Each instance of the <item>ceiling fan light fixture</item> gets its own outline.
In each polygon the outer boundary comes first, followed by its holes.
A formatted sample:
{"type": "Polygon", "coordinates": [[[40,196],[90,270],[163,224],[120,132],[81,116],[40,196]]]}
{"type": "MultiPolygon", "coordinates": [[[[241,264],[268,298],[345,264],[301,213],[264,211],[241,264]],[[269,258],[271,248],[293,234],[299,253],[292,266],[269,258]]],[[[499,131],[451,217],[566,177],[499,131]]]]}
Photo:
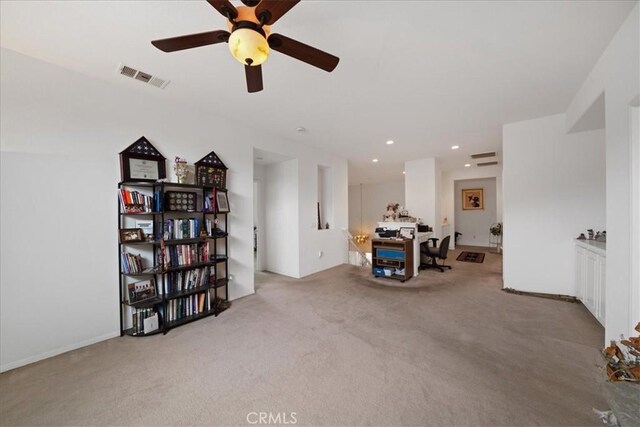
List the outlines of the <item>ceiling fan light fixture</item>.
{"type": "Polygon", "coordinates": [[[266,61],[270,51],[268,42],[264,35],[257,31],[251,28],[237,28],[230,36],[228,42],[230,51],[234,58],[244,65],[255,66],[260,65],[266,61]]]}

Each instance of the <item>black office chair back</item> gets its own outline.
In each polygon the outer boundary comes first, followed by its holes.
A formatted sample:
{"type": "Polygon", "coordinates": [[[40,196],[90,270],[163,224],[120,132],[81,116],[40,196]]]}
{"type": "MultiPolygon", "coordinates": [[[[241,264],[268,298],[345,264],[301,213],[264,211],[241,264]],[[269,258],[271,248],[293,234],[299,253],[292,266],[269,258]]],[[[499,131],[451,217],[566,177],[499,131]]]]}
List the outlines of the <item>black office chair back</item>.
{"type": "Polygon", "coordinates": [[[438,257],[442,259],[446,259],[448,254],[450,238],[450,234],[449,236],[444,237],[440,245],[439,250],[439,255],[438,257]]]}

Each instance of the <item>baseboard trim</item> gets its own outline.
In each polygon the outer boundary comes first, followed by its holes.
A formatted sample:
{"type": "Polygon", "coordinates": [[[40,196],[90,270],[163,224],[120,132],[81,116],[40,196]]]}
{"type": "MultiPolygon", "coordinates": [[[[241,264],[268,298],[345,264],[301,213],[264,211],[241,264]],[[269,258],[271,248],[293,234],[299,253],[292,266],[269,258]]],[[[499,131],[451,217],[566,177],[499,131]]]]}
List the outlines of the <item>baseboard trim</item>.
{"type": "Polygon", "coordinates": [[[5,372],[11,370],[49,358],[74,350],[94,344],[103,341],[120,336],[120,332],[112,332],[107,334],[106,334],[66,346],[62,347],[20,360],[0,365],[0,372],[5,372]]]}
{"type": "Polygon", "coordinates": [[[502,288],[502,291],[518,295],[530,296],[549,299],[559,300],[567,302],[576,303],[580,301],[577,298],[573,296],[557,294],[553,294],[534,292],[521,291],[511,288],[502,288]]]}

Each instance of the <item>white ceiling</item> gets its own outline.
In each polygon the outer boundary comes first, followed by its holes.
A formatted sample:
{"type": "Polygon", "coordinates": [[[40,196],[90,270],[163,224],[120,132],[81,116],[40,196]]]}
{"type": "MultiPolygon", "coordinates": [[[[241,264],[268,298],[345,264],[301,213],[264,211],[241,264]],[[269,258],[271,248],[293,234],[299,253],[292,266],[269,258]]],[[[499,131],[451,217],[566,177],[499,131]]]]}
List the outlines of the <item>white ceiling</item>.
{"type": "Polygon", "coordinates": [[[349,159],[351,184],[401,178],[404,160],[438,156],[445,169],[461,167],[475,151],[500,150],[502,124],[565,111],[571,99],[635,3],[631,1],[501,1],[470,2],[384,1],[303,1],[275,24],[271,30],[299,40],[341,57],[338,67],[330,74],[273,51],[263,68],[265,91],[247,94],[242,66],[231,57],[225,44],[166,54],[152,47],[150,40],[225,28],[225,19],[204,1],[2,1],[0,5],[0,38],[1,46],[141,92],[157,91],[154,95],[192,104],[195,108],[238,120],[270,134],[337,153],[349,159]],[[120,62],[172,81],[163,92],[116,74],[120,62]],[[295,132],[298,126],[306,127],[307,132],[295,132]],[[386,139],[396,140],[394,145],[386,146],[386,139]],[[460,145],[460,150],[452,151],[450,145],[460,145]]]}

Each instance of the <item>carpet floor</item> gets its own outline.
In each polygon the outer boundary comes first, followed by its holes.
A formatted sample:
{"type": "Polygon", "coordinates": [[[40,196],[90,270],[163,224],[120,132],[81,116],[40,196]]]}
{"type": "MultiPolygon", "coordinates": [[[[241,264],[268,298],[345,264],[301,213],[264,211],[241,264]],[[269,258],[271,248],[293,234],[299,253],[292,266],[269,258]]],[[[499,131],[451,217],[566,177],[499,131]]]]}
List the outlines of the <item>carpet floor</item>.
{"type": "Polygon", "coordinates": [[[170,331],[166,336],[114,338],[0,375],[0,423],[4,425],[250,425],[259,420],[259,412],[271,413],[274,422],[303,425],[412,425],[463,426],[600,425],[591,408],[607,408],[597,382],[599,350],[603,343],[603,330],[582,305],[501,292],[501,256],[488,252],[483,265],[455,261],[459,248],[447,260],[453,269],[443,273],[430,269],[403,284],[383,278],[373,278],[368,270],[345,265],[298,280],[267,273],[256,274],[257,294],[238,300],[218,318],[208,318],[170,331]]]}

